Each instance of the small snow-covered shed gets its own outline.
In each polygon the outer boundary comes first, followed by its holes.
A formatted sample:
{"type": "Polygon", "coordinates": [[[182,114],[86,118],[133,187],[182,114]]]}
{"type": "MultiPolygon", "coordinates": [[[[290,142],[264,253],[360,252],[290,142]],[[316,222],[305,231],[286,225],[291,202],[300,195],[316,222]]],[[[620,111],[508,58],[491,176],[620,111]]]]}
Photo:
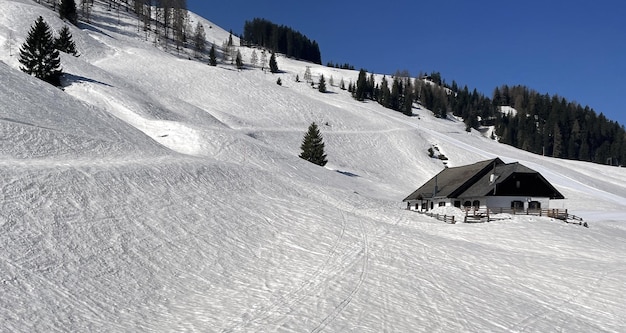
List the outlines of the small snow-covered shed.
{"type": "Polygon", "coordinates": [[[403,200],[407,205],[407,209],[426,211],[438,207],[452,206],[456,207],[491,208],[509,208],[519,210],[549,208],[550,199],[564,199],[563,195],[538,172],[527,167],[517,162],[505,164],[499,157],[494,159],[478,162],[470,165],[446,168],[432,178],[403,200]]]}

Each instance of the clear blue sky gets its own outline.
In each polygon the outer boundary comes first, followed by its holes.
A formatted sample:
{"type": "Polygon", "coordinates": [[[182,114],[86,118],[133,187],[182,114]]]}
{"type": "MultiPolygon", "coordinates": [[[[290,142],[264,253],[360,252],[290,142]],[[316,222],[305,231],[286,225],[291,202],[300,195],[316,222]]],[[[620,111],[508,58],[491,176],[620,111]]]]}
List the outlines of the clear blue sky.
{"type": "Polygon", "coordinates": [[[295,1],[278,0],[264,1],[222,1],[188,0],[188,8],[227,30],[240,34],[245,21],[258,17],[293,28],[319,43],[323,62],[347,63],[377,73],[391,74],[398,69],[407,69],[414,76],[421,72],[439,71],[449,84],[454,80],[461,86],[466,85],[490,97],[495,87],[503,84],[527,86],[541,93],[556,94],[603,113],[610,119],[626,125],[626,107],[623,101],[626,97],[626,1],[620,0],[581,1],[577,0],[529,0],[520,2],[451,0],[447,1],[295,1]]]}

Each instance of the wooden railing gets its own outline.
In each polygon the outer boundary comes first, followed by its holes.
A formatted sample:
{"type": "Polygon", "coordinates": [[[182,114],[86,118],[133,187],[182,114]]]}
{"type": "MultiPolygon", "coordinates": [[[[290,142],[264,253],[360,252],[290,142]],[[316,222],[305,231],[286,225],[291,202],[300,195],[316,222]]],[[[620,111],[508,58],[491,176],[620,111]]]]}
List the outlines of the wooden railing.
{"type": "Polygon", "coordinates": [[[466,209],[465,219],[464,222],[481,222],[485,220],[488,222],[492,220],[491,214],[500,214],[505,213],[515,215],[526,215],[543,216],[558,219],[568,223],[576,224],[588,227],[588,224],[580,217],[569,213],[567,209],[520,209],[499,207],[497,208],[478,209],[472,208],[466,209]]]}
{"type": "Polygon", "coordinates": [[[442,221],[446,223],[454,224],[456,223],[454,215],[436,214],[423,211],[415,210],[415,212],[432,217],[438,220],[442,221]]]}
{"type": "MultiPolygon", "coordinates": [[[[478,209],[469,207],[465,209],[464,223],[481,222],[489,222],[495,219],[492,215],[497,214],[528,215],[549,217],[561,220],[567,223],[576,224],[587,227],[588,229],[588,225],[582,218],[575,215],[569,214],[567,209],[519,209],[499,207],[500,208],[494,208],[478,209]]],[[[435,218],[446,223],[456,224],[455,215],[448,215],[431,213],[424,211],[414,210],[415,212],[435,218]]]]}

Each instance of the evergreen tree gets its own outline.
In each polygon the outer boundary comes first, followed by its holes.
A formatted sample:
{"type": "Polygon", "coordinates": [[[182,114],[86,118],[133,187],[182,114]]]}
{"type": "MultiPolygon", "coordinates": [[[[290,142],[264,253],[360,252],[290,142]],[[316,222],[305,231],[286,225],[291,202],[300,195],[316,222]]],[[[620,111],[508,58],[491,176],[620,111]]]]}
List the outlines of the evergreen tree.
{"type": "Polygon", "coordinates": [[[413,89],[409,88],[408,86],[406,90],[405,88],[405,94],[401,108],[401,110],[404,114],[408,116],[412,116],[412,106],[414,98],[413,93],[413,89]]]}
{"type": "Polygon", "coordinates": [[[302,152],[299,157],[317,165],[324,166],[327,162],[326,156],[324,152],[324,146],[323,139],[317,126],[314,121],[309,127],[307,132],[303,139],[301,147],[302,152]]]}
{"type": "Polygon", "coordinates": [[[343,77],[340,82],[340,89],[342,90],[346,90],[345,83],[343,79],[343,77]]]}
{"type": "Polygon", "coordinates": [[[276,82],[279,86],[282,86],[282,80],[279,76],[276,82]]]}
{"type": "Polygon", "coordinates": [[[216,54],[215,47],[213,44],[209,52],[209,65],[212,66],[216,66],[217,64],[217,59],[216,54]]]}
{"type": "Polygon", "coordinates": [[[366,72],[364,69],[360,69],[356,85],[356,88],[354,94],[354,98],[358,100],[358,101],[362,101],[364,100],[366,96],[366,92],[367,88],[366,87],[367,83],[366,72]]]}
{"type": "Polygon", "coordinates": [[[230,30],[229,33],[228,44],[226,45],[230,46],[234,46],[233,45],[232,30],[230,30]]]}
{"type": "Polygon", "coordinates": [[[61,0],[59,11],[60,18],[62,19],[66,19],[71,23],[75,25],[77,24],[77,12],[75,2],[74,0],[61,0]]]}
{"type": "Polygon", "coordinates": [[[255,18],[251,21],[246,21],[245,24],[242,38],[248,43],[271,49],[276,52],[284,54],[285,56],[310,61],[318,64],[322,64],[320,51],[317,42],[309,40],[306,36],[285,26],[280,26],[264,19],[255,18]]]}
{"type": "Polygon", "coordinates": [[[272,52],[269,62],[269,67],[271,72],[274,73],[278,73],[279,71],[278,66],[276,61],[276,57],[274,52],[272,52]]]}
{"type": "Polygon", "coordinates": [[[55,47],[55,43],[49,26],[41,16],[36,21],[34,26],[32,26],[25,42],[20,49],[20,57],[19,61],[24,67],[20,66],[21,70],[42,80],[57,86],[60,86],[60,78],[61,74],[59,52],[55,47]]]}
{"type": "Polygon", "coordinates": [[[553,134],[553,152],[552,156],[555,157],[561,157],[562,143],[562,135],[559,127],[558,124],[555,124],[553,134]]]}
{"type": "Polygon", "coordinates": [[[244,67],[242,59],[241,54],[238,50],[237,52],[236,59],[236,65],[237,69],[242,69],[244,67]]]}
{"type": "Polygon", "coordinates": [[[388,82],[386,76],[383,76],[380,86],[380,90],[378,99],[380,104],[384,107],[388,108],[391,104],[390,103],[391,94],[389,88],[388,82]]]}
{"type": "Polygon", "coordinates": [[[60,51],[77,57],[78,55],[74,41],[72,40],[72,36],[68,26],[64,26],[59,33],[59,37],[55,39],[55,48],[60,51]]]}
{"type": "Polygon", "coordinates": [[[322,74],[319,81],[318,86],[318,91],[322,93],[326,93],[327,91],[324,75],[322,74]]]}

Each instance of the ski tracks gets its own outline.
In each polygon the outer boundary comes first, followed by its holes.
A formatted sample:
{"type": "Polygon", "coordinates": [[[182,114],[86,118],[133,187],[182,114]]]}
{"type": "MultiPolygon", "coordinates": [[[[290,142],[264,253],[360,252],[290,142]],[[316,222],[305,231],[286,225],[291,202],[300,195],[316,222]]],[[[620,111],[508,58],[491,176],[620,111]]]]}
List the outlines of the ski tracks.
{"type": "MultiPolygon", "coordinates": [[[[362,263],[359,278],[356,284],[352,289],[346,298],[345,298],[332,310],[330,314],[323,319],[311,332],[314,333],[320,332],[324,330],[350,303],[361,288],[367,276],[369,269],[369,244],[367,235],[367,231],[363,222],[361,219],[358,220],[361,233],[361,243],[362,247],[361,256],[362,263]]],[[[345,214],[343,216],[344,222],[346,219],[345,214]]]]}
{"type": "Polygon", "coordinates": [[[358,242],[354,242],[355,230],[349,229],[355,226],[347,219],[346,214],[342,212],[342,225],[340,233],[330,249],[324,263],[315,269],[311,275],[297,287],[270,304],[255,311],[242,314],[239,322],[228,328],[222,330],[222,332],[231,332],[248,331],[267,328],[272,326],[277,327],[289,320],[292,313],[303,308],[310,308],[316,306],[319,299],[317,295],[331,289],[331,285],[340,287],[340,291],[347,295],[323,317],[310,332],[321,332],[349,305],[362,286],[368,274],[369,258],[369,247],[366,228],[362,221],[358,219],[358,242]],[[346,278],[349,272],[359,264],[359,278],[353,283],[346,278]]]}
{"type": "MultiPolygon", "coordinates": [[[[542,311],[537,311],[509,328],[509,331],[519,333],[527,331],[530,327],[530,331],[534,331],[536,329],[531,328],[531,325],[545,318],[549,317],[552,313],[561,312],[567,312],[562,309],[564,305],[571,304],[576,300],[581,298],[590,296],[593,292],[599,288],[601,284],[606,278],[619,272],[626,272],[625,268],[606,272],[592,282],[588,288],[582,289],[577,293],[557,304],[544,304],[546,309],[542,311]]],[[[601,328],[595,325],[594,329],[601,330],[601,328]]]]}

